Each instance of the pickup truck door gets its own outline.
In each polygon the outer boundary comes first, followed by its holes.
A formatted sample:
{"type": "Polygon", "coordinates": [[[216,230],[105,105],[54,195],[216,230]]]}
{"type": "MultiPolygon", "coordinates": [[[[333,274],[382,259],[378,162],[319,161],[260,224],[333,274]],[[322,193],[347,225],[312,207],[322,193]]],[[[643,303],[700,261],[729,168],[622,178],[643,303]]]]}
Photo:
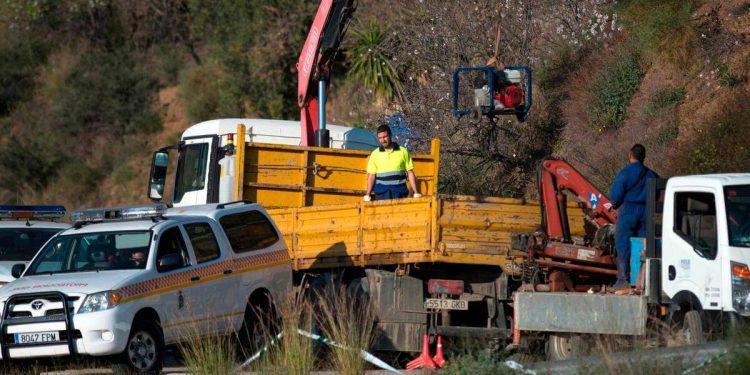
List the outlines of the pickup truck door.
{"type": "Polygon", "coordinates": [[[218,201],[218,160],[219,140],[218,136],[201,136],[203,137],[185,138],[180,146],[174,190],[173,201],[175,206],[185,206],[212,203],[218,201]]]}
{"type": "Polygon", "coordinates": [[[717,192],[709,188],[691,188],[677,187],[672,191],[671,208],[665,206],[665,214],[670,216],[664,218],[662,253],[664,271],[662,275],[662,283],[664,291],[670,298],[675,298],[676,294],[689,292],[695,295],[705,310],[715,310],[721,308],[721,285],[722,277],[721,256],[718,250],[719,227],[725,227],[725,215],[717,215],[717,202],[720,202],[717,192]]]}
{"type": "Polygon", "coordinates": [[[166,342],[170,343],[190,330],[189,325],[191,318],[190,314],[192,310],[201,310],[201,306],[194,306],[189,274],[192,267],[183,231],[180,226],[174,226],[161,232],[154,240],[158,241],[156,246],[155,265],[157,276],[158,288],[167,290],[157,295],[155,304],[160,306],[159,310],[166,342]],[[163,268],[159,265],[162,258],[170,254],[177,254],[182,263],[168,269],[163,268]],[[176,286],[170,289],[172,285],[176,286]]]}
{"type": "Polygon", "coordinates": [[[236,278],[232,275],[233,269],[230,255],[222,249],[217,240],[215,224],[208,221],[195,221],[183,225],[188,238],[190,250],[195,255],[196,267],[191,276],[193,299],[199,301],[198,305],[205,307],[197,311],[193,311],[194,317],[201,333],[209,334],[223,334],[231,332],[231,323],[235,301],[238,297],[236,289],[237,285],[236,278]]]}

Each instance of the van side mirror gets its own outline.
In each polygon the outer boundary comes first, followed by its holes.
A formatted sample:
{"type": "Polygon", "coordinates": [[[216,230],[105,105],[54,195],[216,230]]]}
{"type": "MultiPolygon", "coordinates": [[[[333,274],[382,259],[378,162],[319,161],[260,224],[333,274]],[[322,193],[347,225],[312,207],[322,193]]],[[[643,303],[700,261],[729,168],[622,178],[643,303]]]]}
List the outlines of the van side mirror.
{"type": "Polygon", "coordinates": [[[157,201],[161,201],[163,198],[169,162],[169,153],[165,150],[159,150],[153,154],[151,169],[149,179],[149,193],[148,195],[151,200],[157,201]]]}
{"type": "Polygon", "coordinates": [[[176,253],[170,253],[172,254],[167,254],[160,258],[158,264],[158,268],[157,266],[158,271],[163,272],[173,270],[182,267],[183,263],[181,255],[176,253]]]}
{"type": "Polygon", "coordinates": [[[22,275],[25,270],[26,266],[24,263],[13,264],[11,271],[11,275],[15,278],[19,278],[22,275]]]}

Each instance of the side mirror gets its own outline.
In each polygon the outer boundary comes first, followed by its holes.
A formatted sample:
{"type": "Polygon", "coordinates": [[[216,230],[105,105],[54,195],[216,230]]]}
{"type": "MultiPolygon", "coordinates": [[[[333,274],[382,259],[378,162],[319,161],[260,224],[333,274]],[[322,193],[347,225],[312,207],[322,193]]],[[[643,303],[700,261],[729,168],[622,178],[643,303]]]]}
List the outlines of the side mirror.
{"type": "Polygon", "coordinates": [[[153,156],[149,180],[149,198],[155,201],[161,201],[163,197],[167,174],[167,171],[169,163],[169,153],[163,149],[154,153],[153,156]]]}
{"type": "Polygon", "coordinates": [[[179,254],[174,253],[165,255],[159,260],[158,265],[158,270],[162,272],[168,271],[182,267],[183,263],[182,258],[179,254]]]}
{"type": "Polygon", "coordinates": [[[11,271],[11,275],[15,278],[19,278],[22,275],[25,270],[26,266],[24,263],[13,264],[11,271]]]}

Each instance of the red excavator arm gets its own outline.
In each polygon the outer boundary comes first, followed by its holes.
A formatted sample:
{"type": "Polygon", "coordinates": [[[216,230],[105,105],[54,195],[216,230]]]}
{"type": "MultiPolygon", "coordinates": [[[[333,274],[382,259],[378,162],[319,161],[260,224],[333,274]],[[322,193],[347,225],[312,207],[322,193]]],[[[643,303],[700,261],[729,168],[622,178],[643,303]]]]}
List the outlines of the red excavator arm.
{"type": "Polygon", "coordinates": [[[616,212],[608,210],[603,206],[611,201],[604,195],[566,161],[551,159],[543,161],[539,179],[540,198],[543,206],[543,226],[549,238],[566,242],[570,242],[570,232],[566,210],[567,199],[565,193],[567,192],[575,196],[587,206],[587,219],[599,228],[603,227],[608,224],[615,224],[617,219],[616,212]]]}
{"type": "Polygon", "coordinates": [[[298,104],[301,110],[301,146],[314,146],[314,135],[320,126],[318,118],[320,108],[326,98],[319,98],[315,82],[324,81],[326,86],[330,83],[331,70],[334,58],[355,8],[353,6],[354,0],[321,0],[318,10],[297,63],[298,75],[298,104]]]}

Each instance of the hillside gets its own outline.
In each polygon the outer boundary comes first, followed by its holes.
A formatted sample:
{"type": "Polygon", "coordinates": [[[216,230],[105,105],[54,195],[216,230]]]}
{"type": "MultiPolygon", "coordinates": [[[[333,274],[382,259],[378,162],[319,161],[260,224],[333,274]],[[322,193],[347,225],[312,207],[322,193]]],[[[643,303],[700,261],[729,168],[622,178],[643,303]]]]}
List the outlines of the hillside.
{"type": "MultiPolygon", "coordinates": [[[[445,152],[441,169],[441,190],[446,193],[515,196],[533,196],[536,164],[546,156],[565,157],[605,191],[616,171],[624,165],[626,149],[638,141],[648,148],[647,164],[663,176],[691,173],[747,171],[750,151],[746,140],[750,134],[750,0],[706,1],[620,1],[580,0],[565,2],[538,0],[516,4],[485,0],[454,1],[362,0],[336,63],[329,107],[331,122],[371,128],[384,121],[394,112],[401,112],[416,136],[415,147],[423,151],[431,137],[442,138],[445,152]],[[501,59],[508,64],[533,66],[535,77],[535,104],[527,123],[473,124],[451,117],[450,75],[456,66],[485,64],[494,53],[497,24],[502,32],[501,59]]],[[[162,2],[71,1],[3,2],[0,11],[0,203],[61,203],[74,208],[145,202],[146,175],[152,150],[178,140],[180,132],[194,122],[220,117],[252,117],[297,119],[295,62],[318,4],[303,0],[221,1],[210,4],[194,0],[170,0],[162,2]]]]}

